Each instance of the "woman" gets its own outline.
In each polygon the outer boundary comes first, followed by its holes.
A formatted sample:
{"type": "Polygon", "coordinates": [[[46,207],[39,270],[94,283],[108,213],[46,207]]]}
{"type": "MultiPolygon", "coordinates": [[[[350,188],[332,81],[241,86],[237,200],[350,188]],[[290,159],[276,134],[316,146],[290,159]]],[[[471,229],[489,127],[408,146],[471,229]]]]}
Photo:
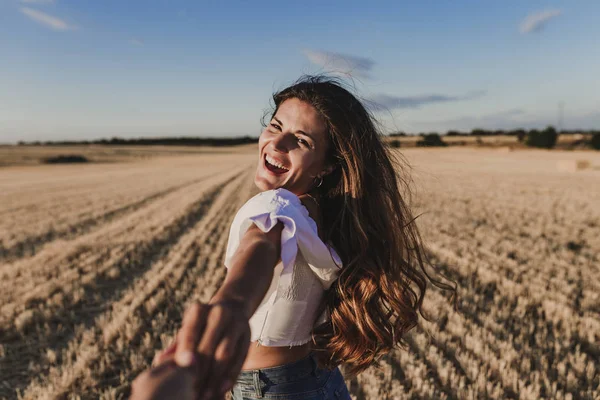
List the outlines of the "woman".
{"type": "Polygon", "coordinates": [[[414,220],[400,192],[401,170],[384,142],[374,119],[361,102],[334,78],[307,76],[274,95],[274,110],[259,139],[259,156],[255,182],[261,193],[249,200],[238,212],[232,224],[225,262],[228,271],[224,283],[208,304],[195,304],[187,310],[175,343],[154,360],[167,374],[143,375],[134,382],[134,395],[182,390],[187,393],[202,393],[203,398],[221,398],[231,389],[234,399],[277,398],[317,399],[332,398],[350,398],[338,366],[344,363],[347,376],[358,374],[396,346],[404,344],[403,335],[416,325],[428,281],[442,289],[456,291],[452,287],[429,276],[425,269],[426,258],[414,220]]]}

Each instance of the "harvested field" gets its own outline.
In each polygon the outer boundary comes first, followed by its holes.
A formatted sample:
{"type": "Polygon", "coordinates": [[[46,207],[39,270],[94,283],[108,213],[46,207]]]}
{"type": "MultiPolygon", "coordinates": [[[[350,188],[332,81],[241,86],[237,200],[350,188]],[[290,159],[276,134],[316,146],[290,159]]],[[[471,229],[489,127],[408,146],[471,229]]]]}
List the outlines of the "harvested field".
{"type": "MultiPolygon", "coordinates": [[[[255,149],[249,146],[239,153],[158,155],[150,159],[136,158],[124,163],[12,167],[0,169],[0,398],[51,399],[57,398],[108,399],[127,398],[133,378],[149,365],[155,353],[170,341],[179,326],[187,302],[209,299],[225,275],[223,260],[230,222],[238,208],[257,191],[252,182],[256,160],[255,149]]],[[[355,399],[519,398],[600,399],[600,153],[529,150],[507,152],[456,147],[440,149],[401,149],[411,164],[414,194],[410,202],[434,265],[459,283],[459,311],[454,313],[444,293],[429,291],[425,308],[438,319],[435,323],[424,322],[407,337],[408,346],[385,357],[380,365],[347,382],[355,399]],[[586,168],[562,168],[573,163],[586,168]]]]}
{"type": "Polygon", "coordinates": [[[101,145],[97,144],[83,145],[0,145],[0,167],[6,167],[20,165],[37,165],[47,163],[46,159],[70,155],[78,155],[86,158],[89,162],[100,163],[131,162],[169,155],[195,155],[202,154],[206,155],[217,154],[246,153],[257,146],[253,144],[234,146],[204,146],[148,145],[101,145]]]}

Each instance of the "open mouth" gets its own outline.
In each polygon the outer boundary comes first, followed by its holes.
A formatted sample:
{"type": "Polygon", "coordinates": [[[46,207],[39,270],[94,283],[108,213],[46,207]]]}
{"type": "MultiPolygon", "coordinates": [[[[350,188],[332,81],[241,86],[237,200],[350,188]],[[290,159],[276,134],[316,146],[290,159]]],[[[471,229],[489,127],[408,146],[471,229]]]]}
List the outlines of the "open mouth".
{"type": "Polygon", "coordinates": [[[264,161],[266,169],[274,174],[279,175],[283,174],[289,171],[289,169],[280,164],[271,158],[267,155],[265,155],[265,159],[264,161]]]}

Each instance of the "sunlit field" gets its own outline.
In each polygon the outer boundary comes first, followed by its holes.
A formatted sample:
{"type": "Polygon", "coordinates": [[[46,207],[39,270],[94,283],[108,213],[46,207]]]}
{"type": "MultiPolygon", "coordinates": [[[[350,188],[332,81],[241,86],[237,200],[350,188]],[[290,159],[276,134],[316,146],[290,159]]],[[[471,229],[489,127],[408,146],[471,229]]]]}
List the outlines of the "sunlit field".
{"type": "MultiPolygon", "coordinates": [[[[129,150],[102,158],[90,152],[91,164],[43,165],[22,160],[40,155],[10,153],[21,165],[0,168],[0,398],[51,399],[58,398],[107,399],[128,398],[132,379],[149,366],[155,352],[170,342],[178,328],[186,305],[193,300],[208,301],[224,277],[223,259],[231,220],[241,205],[258,191],[252,184],[257,154],[254,146],[214,151],[129,150]]],[[[600,152],[490,149],[456,147],[435,149],[399,149],[410,164],[405,179],[412,179],[410,203],[434,266],[459,284],[458,312],[453,310],[446,293],[430,290],[424,307],[437,322],[423,322],[406,337],[407,346],[382,359],[380,365],[347,382],[355,399],[541,399],[600,399],[600,152]]]]}

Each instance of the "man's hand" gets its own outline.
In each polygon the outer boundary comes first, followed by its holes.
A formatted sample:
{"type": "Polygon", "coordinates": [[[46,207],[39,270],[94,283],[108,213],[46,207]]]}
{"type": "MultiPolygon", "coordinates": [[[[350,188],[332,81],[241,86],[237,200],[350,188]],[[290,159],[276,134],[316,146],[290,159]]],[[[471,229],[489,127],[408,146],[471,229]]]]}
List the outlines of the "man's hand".
{"type": "Polygon", "coordinates": [[[179,367],[173,362],[165,361],[157,367],[145,371],[136,378],[132,384],[132,392],[130,400],[157,400],[172,399],[193,400],[197,399],[199,394],[195,385],[195,375],[192,369],[179,367]]]}
{"type": "Polygon", "coordinates": [[[182,327],[178,332],[175,343],[157,357],[157,362],[170,358],[170,354],[174,354],[173,360],[180,367],[195,367],[197,387],[202,388],[203,398],[209,399],[215,396],[221,396],[233,387],[247,354],[250,342],[250,336],[249,319],[242,304],[237,301],[230,300],[211,304],[195,303],[187,309],[184,315],[182,327]],[[207,361],[199,363],[198,359],[207,361]]]}

